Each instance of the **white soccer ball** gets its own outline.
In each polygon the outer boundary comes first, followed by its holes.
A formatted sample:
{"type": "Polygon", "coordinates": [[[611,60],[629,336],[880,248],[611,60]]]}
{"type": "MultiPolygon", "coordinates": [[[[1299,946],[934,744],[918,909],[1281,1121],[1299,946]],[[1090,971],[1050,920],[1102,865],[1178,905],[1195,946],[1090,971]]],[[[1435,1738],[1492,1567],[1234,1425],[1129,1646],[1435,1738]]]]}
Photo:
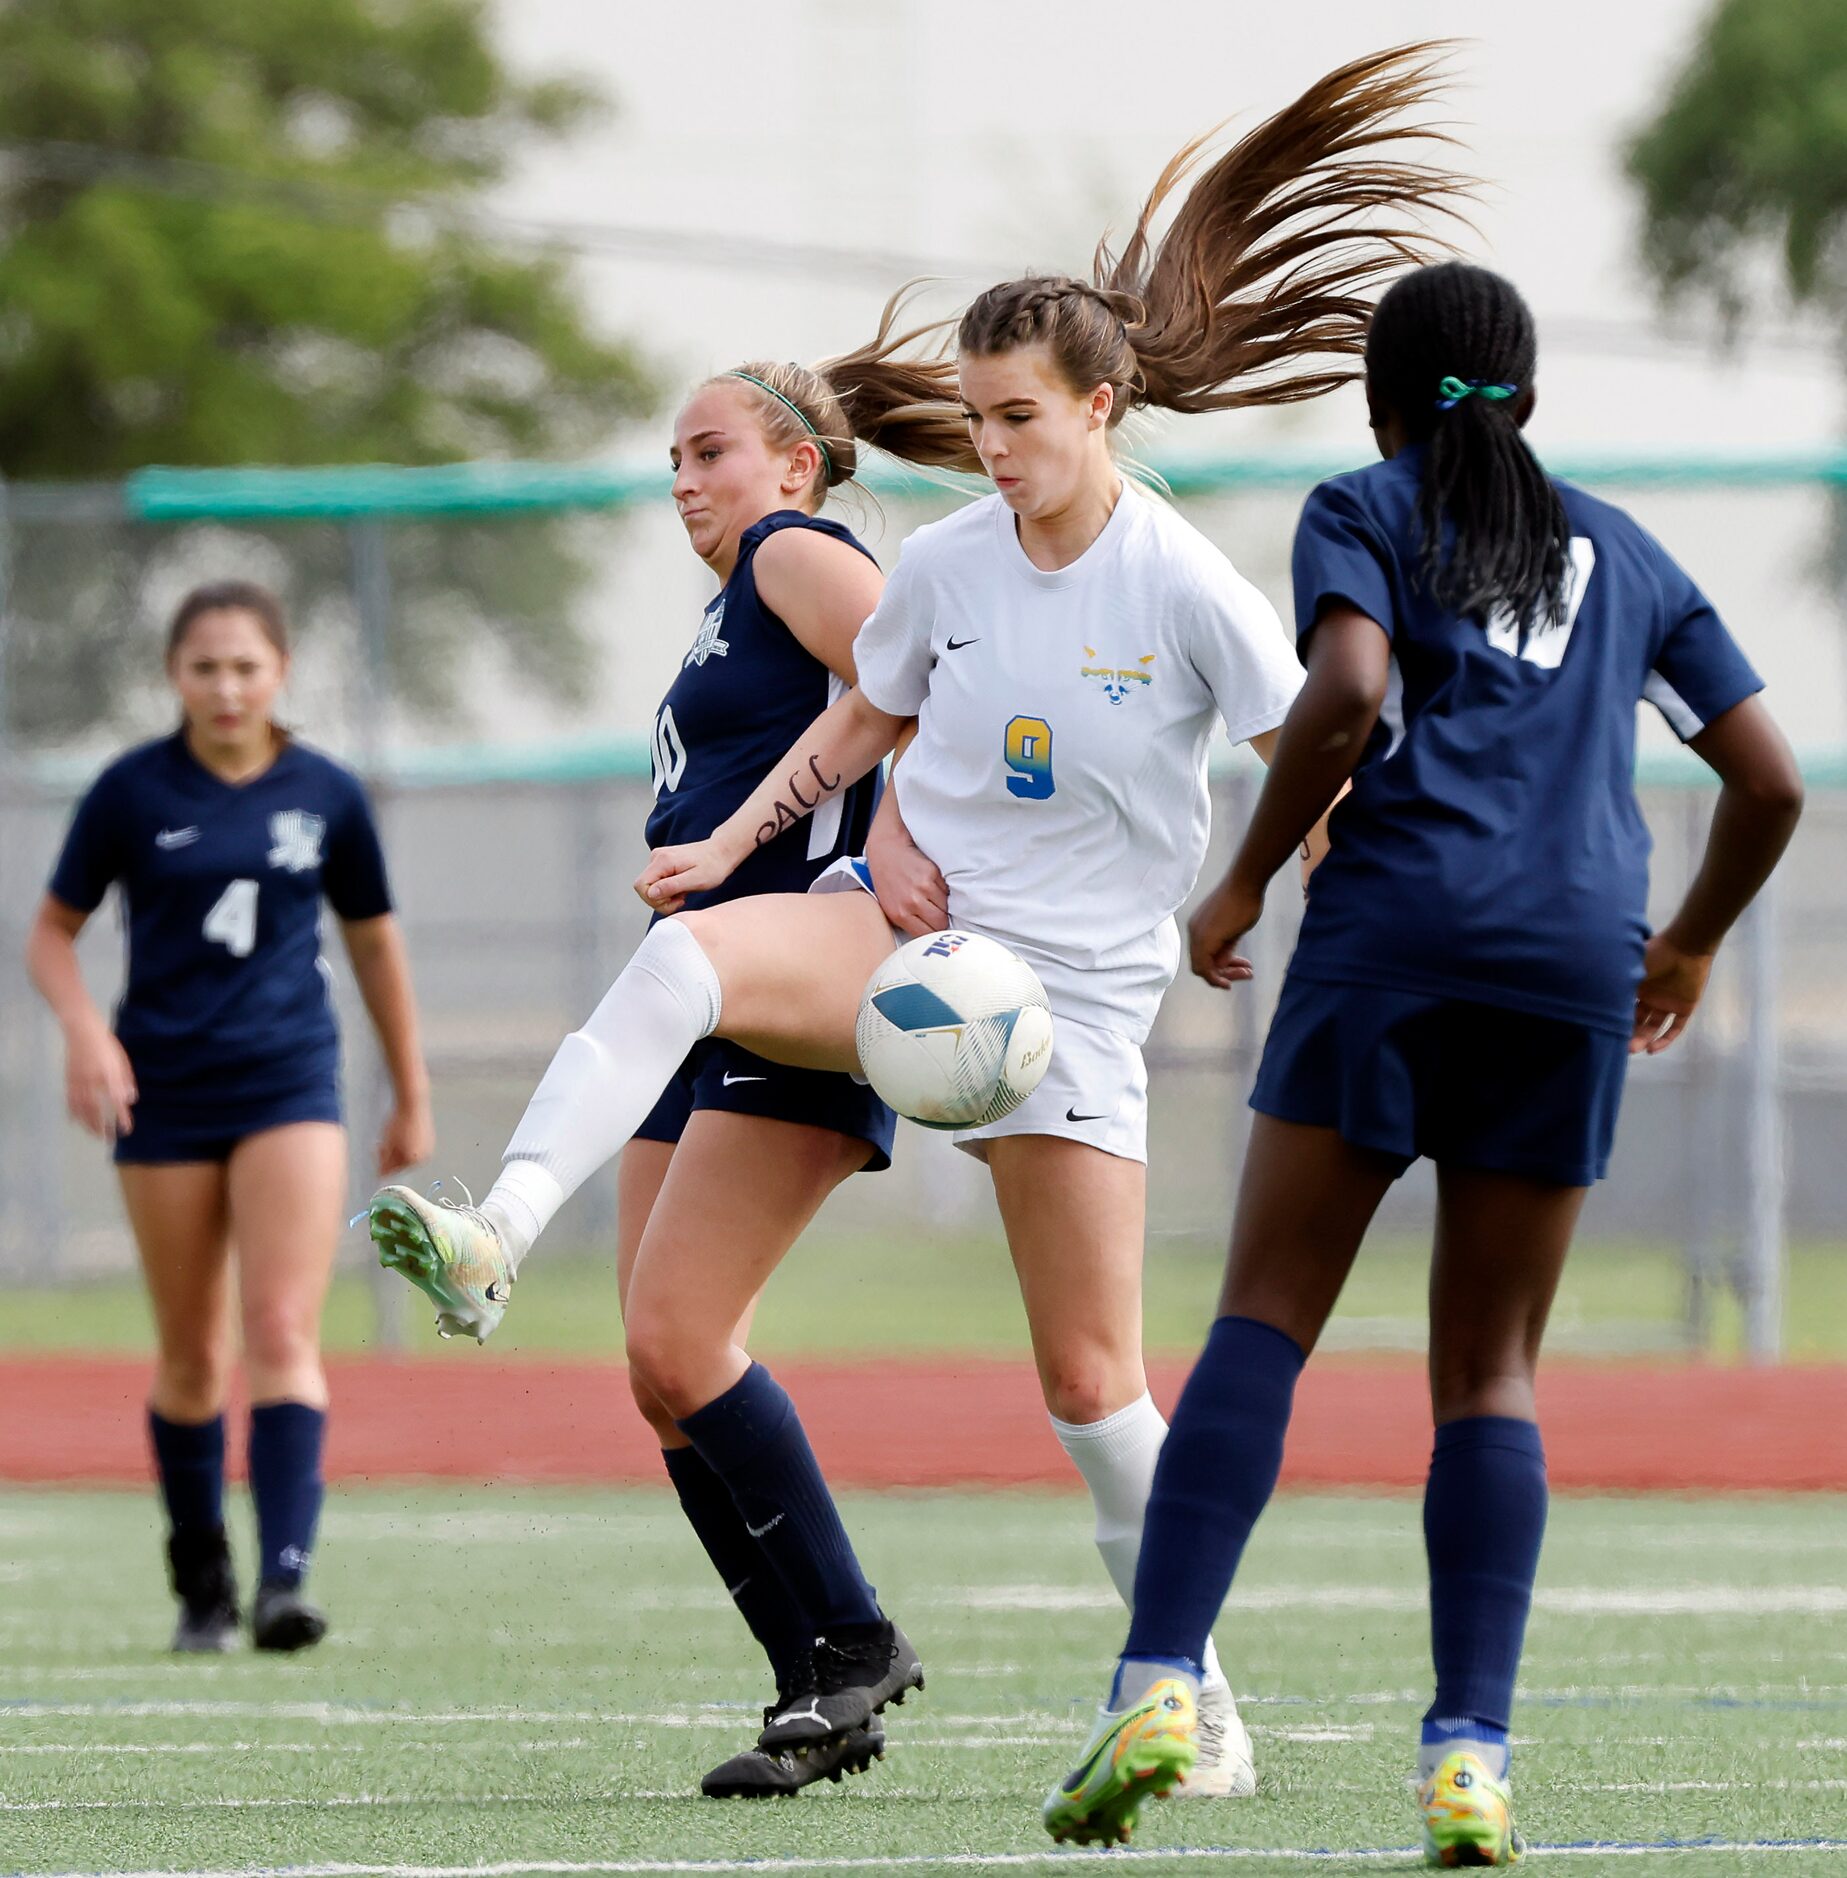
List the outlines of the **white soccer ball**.
{"type": "Polygon", "coordinates": [[[858,1014],[855,1037],[862,1069],[875,1092],[898,1113],[931,1128],[958,1129],[987,1125],[1015,1110],[1038,1085],[1051,1058],[1053,1022],[1044,989],[1033,969],[1000,942],[954,929],[911,940],[894,951],[869,980],[858,1014]]]}

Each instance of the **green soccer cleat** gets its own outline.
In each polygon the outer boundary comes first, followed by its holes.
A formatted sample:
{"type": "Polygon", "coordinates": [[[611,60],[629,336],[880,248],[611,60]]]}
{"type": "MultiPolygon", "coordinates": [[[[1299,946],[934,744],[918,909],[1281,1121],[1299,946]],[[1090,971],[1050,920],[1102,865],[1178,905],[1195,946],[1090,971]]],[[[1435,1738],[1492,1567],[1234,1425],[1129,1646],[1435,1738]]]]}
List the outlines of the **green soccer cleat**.
{"type": "Polygon", "coordinates": [[[1520,1859],[1526,1847],[1513,1825],[1511,1789],[1474,1754],[1461,1750],[1448,1754],[1417,1792],[1422,1815],[1426,1863],[1443,1868],[1508,1866],[1520,1859]]]}
{"type": "Polygon", "coordinates": [[[1162,1678],[1124,1711],[1103,1710],[1080,1763],[1047,1798],[1041,1811],[1047,1831],[1058,1843],[1128,1843],[1144,1799],[1167,1796],[1190,1773],[1197,1759],[1197,1706],[1192,1690],[1180,1678],[1162,1678]]]}
{"type": "Polygon", "coordinates": [[[383,1266],[399,1271],[438,1306],[437,1329],[444,1338],[466,1333],[481,1343],[499,1326],[509,1300],[515,1276],[495,1227],[472,1203],[419,1195],[405,1186],[382,1187],[368,1206],[369,1231],[383,1266]]]}

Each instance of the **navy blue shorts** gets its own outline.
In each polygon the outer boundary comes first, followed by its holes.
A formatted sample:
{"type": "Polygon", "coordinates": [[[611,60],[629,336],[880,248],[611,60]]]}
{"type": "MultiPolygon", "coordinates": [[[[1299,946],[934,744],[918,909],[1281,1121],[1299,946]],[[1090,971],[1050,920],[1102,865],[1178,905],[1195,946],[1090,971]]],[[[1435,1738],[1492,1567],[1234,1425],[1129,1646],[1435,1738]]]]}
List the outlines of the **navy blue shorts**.
{"type": "Polygon", "coordinates": [[[114,1161],[122,1165],[224,1162],[244,1139],[275,1128],[300,1122],[342,1122],[338,1083],[326,1078],[291,1090],[255,1097],[236,1098],[219,1095],[207,1101],[183,1101],[157,1091],[144,1093],[132,1110],[133,1131],[114,1143],[114,1161]]]}
{"type": "Polygon", "coordinates": [[[823,1128],[870,1143],[874,1152],[862,1171],[877,1172],[889,1167],[896,1117],[869,1087],[840,1072],[793,1068],[764,1059],[725,1039],[709,1038],[696,1045],[636,1133],[638,1139],[673,1143],[679,1140],[693,1111],[712,1110],[769,1118],[823,1128]]]}
{"type": "Polygon", "coordinates": [[[1398,1161],[1400,1173],[1421,1156],[1442,1164],[1510,1173],[1561,1186],[1588,1187],[1607,1172],[1628,1058],[1628,1038],[1572,1022],[1479,1003],[1361,985],[1316,983],[1291,975],[1285,983],[1251,1097],[1251,1107],[1283,1121],[1335,1129],[1345,1141],[1398,1161]]]}

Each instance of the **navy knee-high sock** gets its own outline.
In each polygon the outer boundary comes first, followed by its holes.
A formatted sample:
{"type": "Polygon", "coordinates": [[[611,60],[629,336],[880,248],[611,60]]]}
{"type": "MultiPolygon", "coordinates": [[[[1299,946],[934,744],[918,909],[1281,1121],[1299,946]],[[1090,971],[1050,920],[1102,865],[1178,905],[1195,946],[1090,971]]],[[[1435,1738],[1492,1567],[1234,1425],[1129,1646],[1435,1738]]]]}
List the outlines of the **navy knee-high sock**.
{"type": "Polygon", "coordinates": [[[793,1692],[796,1666],[815,1639],[817,1627],[783,1583],[758,1540],[753,1538],[727,1486],[695,1448],[663,1449],[663,1461],[687,1519],[754,1637],[768,1656],[780,1695],[793,1692]]]}
{"type": "Polygon", "coordinates": [[[148,1428],[162,1494],[172,1532],[212,1531],[223,1527],[223,1497],[225,1426],[222,1414],[200,1423],[180,1423],[169,1420],[150,1408],[148,1412],[148,1428]]]}
{"type": "Polygon", "coordinates": [[[1184,1663],[1198,1673],[1208,1637],[1233,1579],[1250,1531],[1275,1487],[1303,1351],[1288,1334],[1253,1319],[1226,1315],[1215,1322],[1201,1357],[1183,1391],[1157,1464],[1135,1581],[1134,1611],[1124,1656],[1184,1663]]]}
{"type": "Polygon", "coordinates": [[[248,1465],[251,1492],[257,1511],[261,1582],[300,1587],[313,1545],[322,1499],[321,1459],[326,1413],[302,1402],[285,1401],[254,1406],[251,1411],[248,1465]]]}
{"type": "Polygon", "coordinates": [[[676,1424],[729,1490],[752,1539],[758,1543],[792,1597],[824,1633],[834,1626],[877,1623],[882,1617],[872,1588],[867,1584],[790,1398],[761,1363],[753,1363],[736,1385],[676,1424]]]}
{"type": "Polygon", "coordinates": [[[1501,1745],[1509,1728],[1513,1693],[1547,1514],[1548,1492],[1541,1434],[1534,1422],[1484,1415],[1449,1423],[1437,1429],[1424,1506],[1436,1688],[1435,1699],[1425,1718],[1425,1743],[1463,1735],[1501,1745]]]}

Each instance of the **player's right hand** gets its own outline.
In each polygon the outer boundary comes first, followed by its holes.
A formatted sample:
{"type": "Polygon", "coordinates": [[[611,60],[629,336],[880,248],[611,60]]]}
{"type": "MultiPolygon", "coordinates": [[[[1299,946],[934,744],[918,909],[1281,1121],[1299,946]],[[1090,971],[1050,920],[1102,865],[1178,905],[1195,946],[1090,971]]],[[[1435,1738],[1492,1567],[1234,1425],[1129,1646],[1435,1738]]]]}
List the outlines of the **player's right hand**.
{"type": "Polygon", "coordinates": [[[136,1080],[126,1052],[112,1032],[99,1026],[73,1035],[66,1044],[66,1091],[69,1114],[88,1132],[107,1142],[133,1132],[132,1108],[138,1097],[136,1080]]]}
{"type": "Polygon", "coordinates": [[[1188,922],[1190,961],[1194,974],[1220,990],[1250,979],[1254,975],[1251,961],[1236,950],[1238,944],[1260,918],[1263,908],[1262,891],[1252,892],[1229,873],[1198,906],[1188,922]]]}
{"type": "Polygon", "coordinates": [[[895,817],[877,816],[868,835],[867,858],[879,904],[888,921],[912,938],[949,928],[948,889],[939,868],[916,845],[895,817]]]}
{"type": "Polygon", "coordinates": [[[712,890],[729,878],[741,857],[732,856],[716,836],[702,841],[655,849],[633,888],[651,910],[665,915],[680,911],[689,895],[712,890]]]}

